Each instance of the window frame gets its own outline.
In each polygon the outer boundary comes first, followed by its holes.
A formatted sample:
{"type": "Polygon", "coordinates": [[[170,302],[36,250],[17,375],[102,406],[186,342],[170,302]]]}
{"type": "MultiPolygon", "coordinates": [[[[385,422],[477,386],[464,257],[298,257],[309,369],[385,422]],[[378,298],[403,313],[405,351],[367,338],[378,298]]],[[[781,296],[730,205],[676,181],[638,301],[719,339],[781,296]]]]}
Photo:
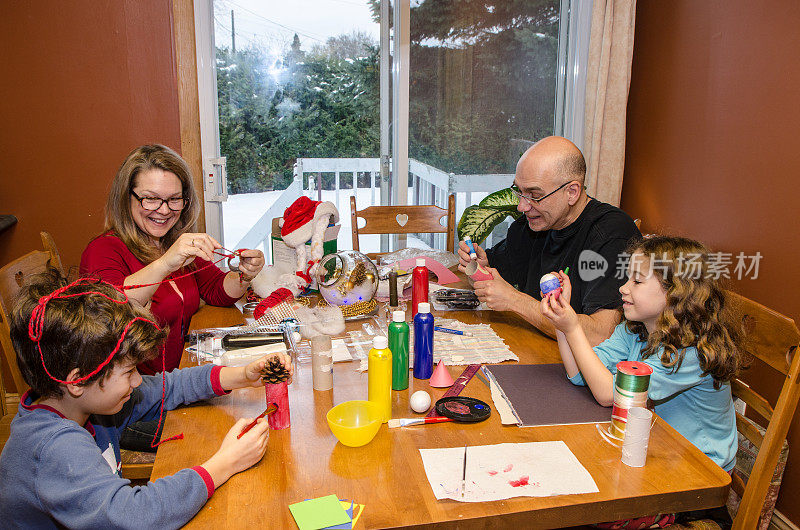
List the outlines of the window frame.
{"type": "MultiPolygon", "coordinates": [[[[213,0],[197,0],[193,2],[194,24],[194,43],[197,69],[196,86],[192,86],[191,79],[179,83],[179,105],[184,108],[197,102],[199,109],[200,139],[200,153],[202,160],[202,177],[195,178],[203,183],[198,190],[204,206],[205,230],[224,245],[222,204],[227,198],[227,180],[224,156],[220,157],[220,150],[213,7],[213,0]]],[[[381,60],[381,150],[382,168],[388,172],[388,158],[392,159],[392,167],[396,168],[391,180],[391,203],[402,204],[406,195],[408,176],[409,60],[410,37],[409,30],[410,0],[398,0],[393,7],[393,19],[401,23],[390,44],[388,27],[383,22],[388,12],[388,0],[382,0],[381,5],[381,50],[390,45],[401,52],[392,55],[392,62],[381,60]],[[389,89],[384,86],[391,76],[393,100],[399,104],[387,111],[388,103],[383,100],[389,89]],[[392,117],[391,154],[385,151],[389,129],[388,116],[391,112],[392,117]],[[391,67],[391,74],[383,70],[391,67]]],[[[559,38],[555,93],[554,134],[568,138],[583,150],[586,78],[593,0],[560,0],[559,38]]],[[[390,194],[382,177],[381,182],[381,199],[384,204],[390,194]]],[[[186,32],[176,33],[176,40],[190,39],[186,32]]],[[[188,3],[188,0],[175,0],[179,3],[188,3]]],[[[176,46],[187,44],[176,42],[176,46]]]]}

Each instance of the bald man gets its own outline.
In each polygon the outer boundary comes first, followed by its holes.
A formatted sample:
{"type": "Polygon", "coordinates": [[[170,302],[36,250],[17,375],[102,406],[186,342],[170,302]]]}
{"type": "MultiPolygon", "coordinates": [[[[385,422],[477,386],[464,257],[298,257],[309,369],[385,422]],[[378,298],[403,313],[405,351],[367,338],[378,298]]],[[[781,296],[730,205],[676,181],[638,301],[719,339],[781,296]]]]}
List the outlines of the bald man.
{"type": "MultiPolygon", "coordinates": [[[[621,297],[618,289],[625,281],[616,277],[618,258],[633,238],[641,235],[631,218],[619,208],[597,201],[586,194],[584,185],[586,166],[583,155],[573,143],[563,137],[548,137],[537,142],[524,153],[518,162],[512,189],[519,199],[518,211],[524,214],[510,226],[506,239],[486,251],[476,245],[478,262],[489,269],[495,279],[475,283],[475,293],[491,310],[516,312],[545,334],[555,338],[555,328],[541,313],[539,281],[544,274],[569,268],[572,289],[571,304],[578,314],[584,331],[593,345],[609,337],[620,320],[621,297]]],[[[459,246],[459,269],[463,271],[470,260],[467,245],[462,241],[459,246]]]]}

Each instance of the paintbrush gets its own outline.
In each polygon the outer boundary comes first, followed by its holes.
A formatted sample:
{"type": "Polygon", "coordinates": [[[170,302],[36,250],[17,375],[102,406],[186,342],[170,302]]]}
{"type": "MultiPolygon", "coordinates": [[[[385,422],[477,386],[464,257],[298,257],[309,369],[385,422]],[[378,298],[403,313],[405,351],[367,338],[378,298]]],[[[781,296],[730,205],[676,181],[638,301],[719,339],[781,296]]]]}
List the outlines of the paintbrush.
{"type": "Polygon", "coordinates": [[[467,462],[467,446],[465,443],[464,454],[463,464],[462,479],[462,487],[461,494],[462,498],[464,497],[465,489],[466,468],[467,462]]]}
{"type": "Polygon", "coordinates": [[[238,436],[237,434],[237,439],[239,439],[246,433],[250,430],[257,424],[258,420],[278,410],[278,405],[275,403],[270,403],[264,412],[263,412],[244,428],[238,436]]]}
{"type": "Polygon", "coordinates": [[[390,419],[388,423],[389,428],[403,427],[405,426],[425,424],[447,422],[454,421],[450,418],[437,416],[435,417],[422,417],[418,418],[396,419],[390,419]]]}

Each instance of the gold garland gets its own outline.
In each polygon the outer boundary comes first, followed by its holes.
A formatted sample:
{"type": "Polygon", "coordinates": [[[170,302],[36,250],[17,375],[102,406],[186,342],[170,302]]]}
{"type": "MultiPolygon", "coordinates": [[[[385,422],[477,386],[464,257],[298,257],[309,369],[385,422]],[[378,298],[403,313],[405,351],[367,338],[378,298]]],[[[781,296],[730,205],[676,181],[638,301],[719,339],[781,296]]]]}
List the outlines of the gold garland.
{"type": "MultiPolygon", "coordinates": [[[[343,315],[345,318],[368,314],[375,310],[377,306],[377,301],[374,299],[371,300],[348,305],[337,306],[341,309],[343,315]]],[[[316,306],[325,306],[329,305],[325,300],[321,298],[316,306]]]]}

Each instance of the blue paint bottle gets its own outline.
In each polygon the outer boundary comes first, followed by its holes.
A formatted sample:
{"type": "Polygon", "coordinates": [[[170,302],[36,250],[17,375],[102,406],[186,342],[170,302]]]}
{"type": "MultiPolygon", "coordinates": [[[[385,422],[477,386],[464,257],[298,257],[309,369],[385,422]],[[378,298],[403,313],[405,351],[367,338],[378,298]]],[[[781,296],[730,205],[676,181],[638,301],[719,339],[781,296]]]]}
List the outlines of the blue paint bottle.
{"type": "Polygon", "coordinates": [[[433,347],[434,319],[430,312],[430,304],[427,302],[420,302],[418,306],[418,311],[414,318],[414,365],[413,374],[416,379],[429,379],[433,371],[433,347]]]}

